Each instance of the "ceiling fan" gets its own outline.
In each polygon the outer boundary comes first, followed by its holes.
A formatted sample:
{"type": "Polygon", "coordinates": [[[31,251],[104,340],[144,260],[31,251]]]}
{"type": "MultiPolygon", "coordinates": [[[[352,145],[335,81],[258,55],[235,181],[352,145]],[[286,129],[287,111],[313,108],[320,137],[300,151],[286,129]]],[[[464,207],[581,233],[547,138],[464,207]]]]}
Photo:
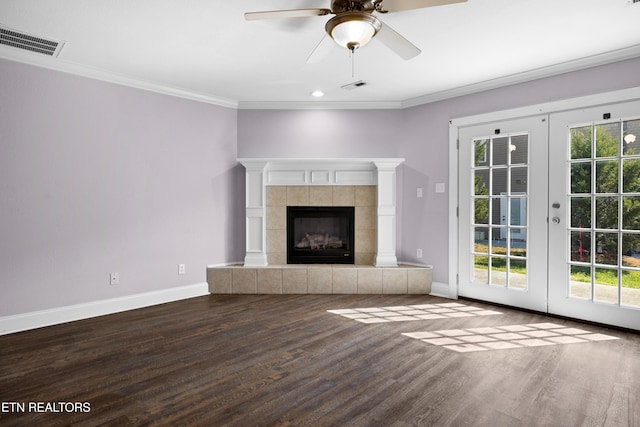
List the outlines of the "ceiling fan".
{"type": "MultiPolygon", "coordinates": [[[[357,49],[367,44],[374,36],[390,49],[402,58],[408,60],[420,54],[421,50],[386,24],[382,23],[374,14],[374,12],[381,14],[464,2],[468,0],[331,0],[331,9],[317,8],[267,11],[245,13],[245,19],[249,21],[268,19],[298,18],[319,16],[334,15],[325,25],[325,31],[337,44],[353,52],[357,49]]],[[[314,54],[312,52],[308,62],[314,54]]]]}

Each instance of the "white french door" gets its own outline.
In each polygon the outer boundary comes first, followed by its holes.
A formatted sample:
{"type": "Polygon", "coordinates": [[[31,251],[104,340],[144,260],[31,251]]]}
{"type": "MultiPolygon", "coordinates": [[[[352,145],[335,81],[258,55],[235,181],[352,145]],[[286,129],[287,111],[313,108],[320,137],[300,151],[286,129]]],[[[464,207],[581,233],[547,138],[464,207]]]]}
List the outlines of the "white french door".
{"type": "Polygon", "coordinates": [[[636,329],[640,329],[640,102],[623,103],[553,114],[550,117],[550,136],[549,177],[550,182],[549,267],[549,313],[636,329]]]}
{"type": "Polygon", "coordinates": [[[458,294],[462,296],[540,311],[547,311],[547,271],[548,133],[547,116],[533,117],[459,128],[459,165],[458,276],[458,294]]]}

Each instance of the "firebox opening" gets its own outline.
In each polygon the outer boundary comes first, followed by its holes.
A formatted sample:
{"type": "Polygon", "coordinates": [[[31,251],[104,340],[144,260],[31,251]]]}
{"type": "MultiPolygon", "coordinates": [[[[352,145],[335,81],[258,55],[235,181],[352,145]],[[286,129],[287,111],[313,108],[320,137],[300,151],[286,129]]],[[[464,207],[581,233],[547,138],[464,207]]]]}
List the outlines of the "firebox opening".
{"type": "Polygon", "coordinates": [[[287,264],[312,264],[316,263],[337,264],[354,264],[354,207],[310,207],[288,206],[287,211],[287,264]]]}

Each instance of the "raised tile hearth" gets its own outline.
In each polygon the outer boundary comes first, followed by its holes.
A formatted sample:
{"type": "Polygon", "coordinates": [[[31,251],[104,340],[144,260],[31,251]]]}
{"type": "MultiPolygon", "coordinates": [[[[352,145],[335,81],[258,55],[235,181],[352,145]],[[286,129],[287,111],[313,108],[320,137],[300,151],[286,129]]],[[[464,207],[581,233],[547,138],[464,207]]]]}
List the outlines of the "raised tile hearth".
{"type": "Polygon", "coordinates": [[[398,267],[384,268],[354,265],[327,265],[311,264],[309,265],[286,265],[251,268],[245,266],[213,267],[208,269],[207,280],[211,294],[427,294],[431,293],[432,271],[430,267],[399,265],[398,267]]]}

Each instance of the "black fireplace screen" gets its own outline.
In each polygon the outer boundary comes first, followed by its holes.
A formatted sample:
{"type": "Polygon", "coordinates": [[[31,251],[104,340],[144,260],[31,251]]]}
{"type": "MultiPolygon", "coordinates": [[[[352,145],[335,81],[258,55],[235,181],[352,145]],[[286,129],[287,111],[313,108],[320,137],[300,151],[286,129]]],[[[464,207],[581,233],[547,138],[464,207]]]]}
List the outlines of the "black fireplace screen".
{"type": "Polygon", "coordinates": [[[296,207],[288,206],[287,211],[287,264],[310,264],[314,263],[341,264],[354,264],[354,207],[296,207]]]}

